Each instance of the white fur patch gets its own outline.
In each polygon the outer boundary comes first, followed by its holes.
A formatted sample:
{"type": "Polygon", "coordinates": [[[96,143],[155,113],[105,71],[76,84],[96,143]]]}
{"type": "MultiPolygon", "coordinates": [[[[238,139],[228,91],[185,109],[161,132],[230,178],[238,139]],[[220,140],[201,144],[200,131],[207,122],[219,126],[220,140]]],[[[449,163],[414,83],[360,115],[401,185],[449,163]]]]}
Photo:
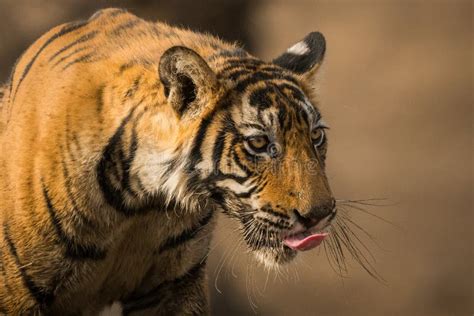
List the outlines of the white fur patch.
{"type": "Polygon", "coordinates": [[[249,188],[244,184],[241,184],[236,181],[232,179],[227,179],[219,181],[218,180],[217,185],[220,187],[227,188],[237,194],[243,193],[247,191],[248,191],[249,188]]]}
{"type": "Polygon", "coordinates": [[[119,302],[114,302],[112,305],[108,306],[105,307],[99,314],[99,316],[121,316],[123,311],[122,304],[119,302]]]}
{"type": "Polygon", "coordinates": [[[316,127],[327,128],[330,126],[322,119],[320,119],[317,124],[316,127]]]}
{"type": "Polygon", "coordinates": [[[288,49],[287,50],[288,53],[290,53],[298,55],[304,55],[308,53],[309,52],[309,48],[305,42],[303,41],[297,43],[288,49]]]}

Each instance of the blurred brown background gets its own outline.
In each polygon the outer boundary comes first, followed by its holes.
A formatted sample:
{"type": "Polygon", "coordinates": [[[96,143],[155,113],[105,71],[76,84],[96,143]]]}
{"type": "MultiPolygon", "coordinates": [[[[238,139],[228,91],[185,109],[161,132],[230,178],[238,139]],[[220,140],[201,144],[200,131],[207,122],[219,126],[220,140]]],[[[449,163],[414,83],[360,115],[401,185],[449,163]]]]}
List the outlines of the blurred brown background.
{"type": "Polygon", "coordinates": [[[253,0],[219,1],[128,1],[0,0],[0,80],[5,81],[14,62],[24,49],[49,28],[65,21],[86,18],[100,7],[118,6],[127,8],[140,16],[210,32],[228,40],[238,40],[253,54],[269,60],[311,31],[318,30],[325,34],[328,44],[325,73],[321,83],[322,110],[331,126],[328,171],[336,197],[343,199],[387,198],[389,206],[371,207],[370,211],[396,224],[400,229],[354,209],[351,217],[375,236],[380,247],[368,243],[377,260],[376,268],[386,281],[377,282],[349,259],[349,274],[342,279],[330,268],[323,251],[303,254],[283,275],[266,274],[236,241],[238,236],[232,222],[222,217],[214,242],[209,270],[213,315],[403,315],[473,315],[472,234],[472,139],[473,3],[469,1],[317,1],[303,0],[257,1],[253,0]]]}

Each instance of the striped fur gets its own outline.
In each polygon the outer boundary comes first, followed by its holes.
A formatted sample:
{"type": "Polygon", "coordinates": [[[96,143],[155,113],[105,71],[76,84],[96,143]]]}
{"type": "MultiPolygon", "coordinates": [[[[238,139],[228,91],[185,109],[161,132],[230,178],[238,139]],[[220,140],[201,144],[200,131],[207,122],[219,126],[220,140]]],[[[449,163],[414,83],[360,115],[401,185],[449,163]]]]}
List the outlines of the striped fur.
{"type": "Polygon", "coordinates": [[[252,250],[269,265],[285,263],[295,257],[295,252],[281,243],[281,237],[295,226],[295,209],[304,216],[326,215],[332,208],[332,198],[324,172],[325,143],[319,148],[314,148],[308,132],[320,122],[321,116],[315,105],[318,101],[313,89],[312,78],[322,59],[321,46],[324,40],[313,35],[272,63],[263,62],[238,47],[210,36],[142,20],[122,9],[106,9],[96,13],[89,20],[56,27],[37,40],[21,57],[13,69],[10,80],[0,91],[0,224],[0,314],[96,314],[107,305],[119,300],[123,314],[178,314],[195,315],[208,314],[205,265],[216,209],[240,220],[244,238],[252,250]],[[254,153],[247,147],[250,135],[266,132],[275,144],[271,155],[254,153]],[[295,161],[301,164],[317,162],[313,174],[293,168],[295,161]]]}

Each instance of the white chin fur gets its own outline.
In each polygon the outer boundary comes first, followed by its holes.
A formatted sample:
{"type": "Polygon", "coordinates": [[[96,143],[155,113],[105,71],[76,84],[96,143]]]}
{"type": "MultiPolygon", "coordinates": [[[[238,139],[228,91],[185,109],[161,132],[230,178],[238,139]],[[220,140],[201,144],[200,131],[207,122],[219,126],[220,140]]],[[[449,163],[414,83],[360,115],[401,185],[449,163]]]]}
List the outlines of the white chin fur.
{"type": "Polygon", "coordinates": [[[258,262],[259,262],[268,270],[277,270],[281,265],[275,261],[274,256],[271,252],[265,251],[256,251],[258,252],[254,252],[255,257],[256,257],[258,262]]]}

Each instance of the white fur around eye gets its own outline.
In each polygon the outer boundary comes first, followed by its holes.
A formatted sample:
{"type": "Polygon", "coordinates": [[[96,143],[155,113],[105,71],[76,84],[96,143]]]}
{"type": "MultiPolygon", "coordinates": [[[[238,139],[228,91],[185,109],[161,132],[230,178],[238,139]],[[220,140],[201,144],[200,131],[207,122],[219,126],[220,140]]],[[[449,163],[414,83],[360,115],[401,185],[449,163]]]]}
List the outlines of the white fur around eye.
{"type": "Polygon", "coordinates": [[[317,141],[313,141],[313,145],[316,149],[323,144],[325,138],[325,134],[324,129],[320,129],[320,133],[321,133],[318,140],[317,141]]]}
{"type": "Polygon", "coordinates": [[[288,53],[291,53],[297,55],[304,55],[308,53],[309,52],[309,48],[305,42],[303,41],[301,41],[292,46],[288,49],[287,50],[288,53]]]}
{"type": "Polygon", "coordinates": [[[329,128],[329,125],[322,119],[320,119],[316,126],[316,127],[323,128],[329,128]]]}

